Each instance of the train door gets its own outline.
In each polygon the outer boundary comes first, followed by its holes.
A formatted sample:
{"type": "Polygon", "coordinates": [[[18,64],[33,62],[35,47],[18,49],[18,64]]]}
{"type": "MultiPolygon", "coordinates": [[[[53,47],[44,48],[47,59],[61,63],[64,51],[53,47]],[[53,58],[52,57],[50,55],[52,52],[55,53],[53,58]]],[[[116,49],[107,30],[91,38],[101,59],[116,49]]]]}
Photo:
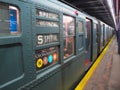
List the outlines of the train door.
{"type": "Polygon", "coordinates": [[[92,47],[95,47],[93,48],[92,49],[92,61],[96,59],[97,57],[98,45],[98,39],[97,41],[98,37],[98,29],[97,31],[98,27],[98,24],[97,23],[93,21],[93,25],[92,34],[92,47]]]}
{"type": "Polygon", "coordinates": [[[100,39],[100,53],[102,51],[103,47],[103,24],[99,25],[101,26],[100,31],[100,36],[101,34],[100,39]]]}
{"type": "Polygon", "coordinates": [[[107,34],[106,36],[107,32],[106,34],[107,28],[106,26],[105,29],[105,46],[107,43],[107,34]]]}
{"type": "Polygon", "coordinates": [[[86,47],[86,62],[89,63],[92,61],[92,42],[91,44],[92,40],[92,21],[90,19],[86,18],[86,29],[85,33],[86,47]]]}
{"type": "Polygon", "coordinates": [[[96,36],[97,48],[97,57],[99,55],[100,51],[100,33],[98,24],[95,25],[97,25],[96,30],[96,36]]]}
{"type": "Polygon", "coordinates": [[[103,23],[103,48],[105,45],[105,25],[103,23]]]}
{"type": "Polygon", "coordinates": [[[76,30],[77,28],[76,33],[76,51],[77,49],[76,53],[79,54],[84,50],[85,50],[85,46],[84,33],[85,24],[85,20],[78,18],[80,19],[75,20],[77,21],[77,26],[76,30]]]}
{"type": "Polygon", "coordinates": [[[98,27],[97,32],[97,36],[98,48],[97,53],[99,56],[101,49],[101,24],[102,23],[98,22],[98,27]]]}

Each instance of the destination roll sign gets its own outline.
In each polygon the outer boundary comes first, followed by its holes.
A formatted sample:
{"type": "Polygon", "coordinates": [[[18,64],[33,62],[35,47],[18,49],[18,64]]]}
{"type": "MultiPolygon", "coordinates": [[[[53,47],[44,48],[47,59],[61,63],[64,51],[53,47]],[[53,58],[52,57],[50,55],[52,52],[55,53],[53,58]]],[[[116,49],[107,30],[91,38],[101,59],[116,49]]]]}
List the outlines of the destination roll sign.
{"type": "Polygon", "coordinates": [[[59,41],[58,36],[57,34],[48,34],[46,35],[37,35],[37,45],[41,45],[50,43],[57,42],[59,41]]]}

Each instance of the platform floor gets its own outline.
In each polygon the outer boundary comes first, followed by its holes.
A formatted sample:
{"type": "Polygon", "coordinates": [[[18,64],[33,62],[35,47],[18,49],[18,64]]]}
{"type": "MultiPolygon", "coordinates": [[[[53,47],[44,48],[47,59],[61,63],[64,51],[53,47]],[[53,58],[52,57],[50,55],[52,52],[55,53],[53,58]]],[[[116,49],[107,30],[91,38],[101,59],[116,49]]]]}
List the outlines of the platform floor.
{"type": "Polygon", "coordinates": [[[117,50],[118,52],[118,47],[117,42],[115,37],[112,42],[109,47],[109,48],[105,54],[103,58],[95,70],[91,77],[87,82],[87,83],[84,88],[84,90],[120,90],[120,55],[118,55],[117,50]]]}
{"type": "MultiPolygon", "coordinates": [[[[116,38],[114,37],[112,41],[109,46],[108,50],[106,52],[98,65],[95,69],[90,78],[91,79],[88,79],[82,90],[120,90],[120,55],[118,53],[118,47],[116,38]]],[[[78,88],[76,89],[74,90],[81,90],[78,88]]],[[[79,87],[81,87],[80,85],[79,87]]]]}

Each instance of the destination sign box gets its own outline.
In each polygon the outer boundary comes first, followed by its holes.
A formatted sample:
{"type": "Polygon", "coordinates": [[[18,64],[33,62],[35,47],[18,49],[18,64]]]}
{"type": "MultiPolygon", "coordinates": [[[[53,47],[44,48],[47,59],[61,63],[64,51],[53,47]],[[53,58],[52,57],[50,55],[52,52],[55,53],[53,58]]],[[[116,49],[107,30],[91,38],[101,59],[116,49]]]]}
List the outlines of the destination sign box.
{"type": "Polygon", "coordinates": [[[58,35],[56,34],[46,34],[48,35],[45,34],[43,35],[37,35],[37,45],[41,45],[51,43],[60,41],[59,40],[58,35]]]}

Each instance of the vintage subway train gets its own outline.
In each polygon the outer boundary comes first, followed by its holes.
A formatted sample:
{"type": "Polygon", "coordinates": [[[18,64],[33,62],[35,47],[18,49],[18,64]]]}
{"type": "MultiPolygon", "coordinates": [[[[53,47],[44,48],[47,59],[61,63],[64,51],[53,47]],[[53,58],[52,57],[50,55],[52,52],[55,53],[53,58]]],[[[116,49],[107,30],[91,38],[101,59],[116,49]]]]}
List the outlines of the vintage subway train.
{"type": "Polygon", "coordinates": [[[25,90],[29,89],[36,90],[68,90],[72,89],[77,82],[83,77],[85,73],[88,69],[94,62],[101,52],[105,46],[109,41],[113,34],[112,33],[114,29],[110,26],[99,20],[83,12],[76,9],[57,0],[0,0],[0,90],[14,90],[19,89],[17,90],[25,89],[25,90]]]}

